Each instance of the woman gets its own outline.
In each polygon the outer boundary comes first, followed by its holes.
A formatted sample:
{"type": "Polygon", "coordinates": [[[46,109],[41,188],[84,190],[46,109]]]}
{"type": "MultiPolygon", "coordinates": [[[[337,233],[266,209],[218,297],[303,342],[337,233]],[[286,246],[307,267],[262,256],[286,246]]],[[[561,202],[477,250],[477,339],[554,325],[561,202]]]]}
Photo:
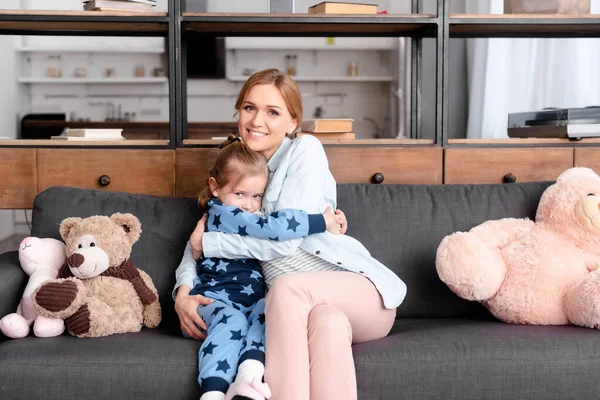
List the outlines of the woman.
{"type": "MultiPolygon", "coordinates": [[[[204,339],[199,327],[206,330],[206,325],[198,315],[197,308],[211,301],[200,296],[189,296],[195,277],[195,256],[233,258],[255,258],[262,261],[263,274],[269,289],[266,300],[266,365],[265,380],[271,387],[274,400],[310,399],[314,400],[357,399],[356,379],[351,345],[384,337],[389,333],[395,318],[396,309],[405,297],[406,286],[395,274],[373,258],[359,242],[347,235],[316,234],[301,239],[282,242],[256,239],[245,236],[205,231],[202,220],[192,235],[181,263],[176,273],[177,281],[174,291],[175,308],[180,320],[182,330],[192,338],[204,339]]],[[[328,162],[322,145],[315,137],[305,135],[292,140],[288,137],[300,124],[302,117],[301,93],[292,79],[275,69],[258,71],[249,78],[241,90],[235,106],[239,114],[238,131],[243,141],[253,150],[263,155],[268,160],[269,182],[262,203],[265,212],[270,213],[285,208],[301,209],[309,213],[320,213],[336,203],[336,184],[328,168],[328,162]]]]}

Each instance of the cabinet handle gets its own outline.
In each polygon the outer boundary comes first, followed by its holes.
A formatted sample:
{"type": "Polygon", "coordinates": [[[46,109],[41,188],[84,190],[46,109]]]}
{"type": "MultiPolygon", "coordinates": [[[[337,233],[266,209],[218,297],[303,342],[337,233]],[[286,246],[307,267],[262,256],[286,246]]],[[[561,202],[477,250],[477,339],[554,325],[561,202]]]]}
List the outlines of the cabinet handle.
{"type": "Polygon", "coordinates": [[[383,174],[378,172],[373,175],[371,179],[371,182],[375,184],[381,184],[384,180],[384,176],[383,174]]]}
{"type": "Polygon", "coordinates": [[[511,173],[509,173],[505,175],[502,180],[504,184],[505,183],[515,183],[517,179],[515,175],[511,173]]]}
{"type": "Polygon", "coordinates": [[[101,186],[105,187],[109,185],[111,181],[111,178],[107,175],[103,175],[99,177],[98,182],[100,185],[101,186]]]}

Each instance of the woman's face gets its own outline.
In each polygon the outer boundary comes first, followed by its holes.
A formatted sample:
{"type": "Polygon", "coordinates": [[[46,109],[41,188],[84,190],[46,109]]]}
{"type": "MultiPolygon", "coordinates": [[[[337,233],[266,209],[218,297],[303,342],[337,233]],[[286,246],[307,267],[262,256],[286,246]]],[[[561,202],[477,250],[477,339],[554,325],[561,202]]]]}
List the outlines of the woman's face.
{"type": "Polygon", "coordinates": [[[266,84],[262,84],[253,86],[248,92],[246,98],[239,111],[238,128],[240,134],[244,142],[250,149],[259,153],[269,160],[282,143],[286,134],[292,132],[296,129],[297,123],[296,119],[292,117],[280,92],[274,85],[266,84]]]}

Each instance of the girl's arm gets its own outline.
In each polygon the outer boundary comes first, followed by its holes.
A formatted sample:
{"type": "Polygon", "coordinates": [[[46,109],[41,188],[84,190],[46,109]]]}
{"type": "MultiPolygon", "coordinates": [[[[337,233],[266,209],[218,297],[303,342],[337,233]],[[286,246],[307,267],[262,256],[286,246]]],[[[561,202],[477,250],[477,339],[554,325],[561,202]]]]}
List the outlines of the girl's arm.
{"type": "Polygon", "coordinates": [[[263,217],[254,213],[246,212],[237,207],[225,205],[218,201],[213,201],[209,210],[208,229],[213,232],[231,233],[266,240],[273,240],[282,241],[302,238],[311,234],[324,232],[327,228],[327,223],[323,214],[307,214],[304,210],[286,209],[280,210],[263,217]]]}
{"type": "MultiPolygon", "coordinates": [[[[293,151],[286,177],[283,183],[275,209],[279,210],[287,208],[303,210],[309,213],[323,213],[323,198],[330,182],[327,158],[321,143],[316,138],[306,135],[294,140],[299,142],[293,151]]],[[[301,239],[295,239],[284,241],[261,240],[252,237],[216,232],[206,232],[203,237],[202,244],[205,257],[215,257],[235,259],[240,258],[254,258],[260,260],[271,260],[276,258],[293,254],[299,246],[301,239]]],[[[335,204],[330,205],[335,208],[335,204]]]]}

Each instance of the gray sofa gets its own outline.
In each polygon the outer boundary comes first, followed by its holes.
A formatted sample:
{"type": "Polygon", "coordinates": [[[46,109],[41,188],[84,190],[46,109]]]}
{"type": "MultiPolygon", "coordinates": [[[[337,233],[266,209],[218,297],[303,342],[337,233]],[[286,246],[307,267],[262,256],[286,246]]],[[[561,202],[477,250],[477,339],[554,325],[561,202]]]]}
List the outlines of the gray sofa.
{"type": "MultiPolygon", "coordinates": [[[[539,198],[549,183],[524,183],[505,185],[461,185],[429,186],[407,185],[338,185],[338,200],[350,223],[349,234],[362,241],[375,257],[391,268],[408,284],[408,296],[398,311],[398,319],[392,332],[387,338],[354,346],[360,399],[534,399],[599,398],[600,392],[600,334],[595,330],[572,327],[548,327],[511,325],[498,322],[480,305],[459,299],[438,279],[434,264],[436,249],[441,239],[452,231],[465,230],[486,220],[512,216],[533,218],[539,198]]],[[[67,335],[45,339],[30,337],[18,341],[0,337],[0,399],[198,399],[197,354],[200,342],[181,338],[170,294],[174,281],[174,274],[186,242],[200,215],[193,199],[156,197],[55,187],[36,196],[33,217],[33,236],[58,238],[58,222],[67,217],[130,211],[141,219],[143,233],[132,254],[132,261],[151,275],[160,293],[164,319],[160,329],[96,339],[78,339],[67,335]]],[[[17,252],[0,255],[0,317],[14,311],[27,279],[19,267],[17,252]]]]}

